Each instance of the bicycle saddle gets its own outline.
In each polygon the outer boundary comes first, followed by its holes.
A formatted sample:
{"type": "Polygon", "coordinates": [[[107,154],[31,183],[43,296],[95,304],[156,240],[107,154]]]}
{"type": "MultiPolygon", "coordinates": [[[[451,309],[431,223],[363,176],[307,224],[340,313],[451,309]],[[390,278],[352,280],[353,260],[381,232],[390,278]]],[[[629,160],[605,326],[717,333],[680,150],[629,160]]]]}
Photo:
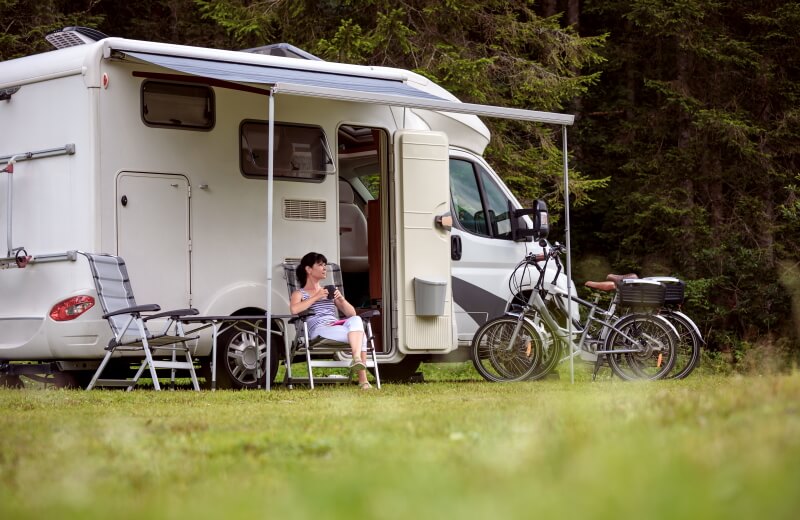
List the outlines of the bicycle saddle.
{"type": "Polygon", "coordinates": [[[610,292],[616,290],[616,283],[613,281],[604,281],[600,282],[592,281],[586,281],[585,286],[593,289],[610,292]]]}

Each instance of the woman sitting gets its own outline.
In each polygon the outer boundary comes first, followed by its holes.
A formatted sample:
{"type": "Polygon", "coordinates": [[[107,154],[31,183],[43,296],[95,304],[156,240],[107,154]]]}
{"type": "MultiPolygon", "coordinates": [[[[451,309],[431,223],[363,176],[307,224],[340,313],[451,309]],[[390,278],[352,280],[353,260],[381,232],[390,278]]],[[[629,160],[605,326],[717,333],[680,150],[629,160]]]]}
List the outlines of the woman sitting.
{"type": "Polygon", "coordinates": [[[314,314],[307,321],[309,340],[320,336],[331,340],[349,343],[352,353],[351,370],[357,371],[359,386],[364,390],[371,388],[366,376],[366,340],[362,319],[357,316],[354,308],[334,286],[323,287],[319,283],[327,277],[327,258],[322,254],[311,252],[304,256],[296,270],[299,290],[293,292],[290,298],[290,312],[295,315],[310,309],[314,314]],[[337,309],[347,318],[343,321],[338,318],[337,309]]]}

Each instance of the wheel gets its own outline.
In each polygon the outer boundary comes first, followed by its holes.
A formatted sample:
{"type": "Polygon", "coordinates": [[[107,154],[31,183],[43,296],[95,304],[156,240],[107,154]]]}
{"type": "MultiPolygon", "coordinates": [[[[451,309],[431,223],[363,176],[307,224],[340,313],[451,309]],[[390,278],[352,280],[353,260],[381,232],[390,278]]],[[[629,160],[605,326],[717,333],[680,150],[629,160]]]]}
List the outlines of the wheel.
{"type": "MultiPolygon", "coordinates": [[[[538,316],[535,312],[531,318],[533,323],[543,331],[544,338],[541,357],[539,364],[529,375],[527,379],[536,380],[544,378],[554,370],[561,360],[562,352],[562,342],[548,324],[538,316]]],[[[553,300],[549,298],[544,301],[548,310],[556,322],[563,327],[567,328],[567,313],[553,300]]]]}
{"type": "Polygon", "coordinates": [[[473,339],[471,350],[471,357],[473,364],[480,375],[485,379],[492,382],[511,381],[516,381],[527,378],[538,364],[544,341],[544,337],[531,323],[513,316],[503,316],[489,321],[479,328],[473,339]]]}
{"type": "Polygon", "coordinates": [[[561,360],[561,355],[562,351],[560,342],[555,334],[547,328],[547,325],[542,322],[540,324],[544,329],[540,359],[538,364],[530,373],[527,377],[528,380],[538,380],[544,378],[554,370],[561,360]]]}
{"type": "Polygon", "coordinates": [[[606,354],[611,370],[623,380],[645,379],[652,380],[666,377],[675,364],[675,346],[677,339],[674,330],[667,321],[659,316],[647,314],[632,314],[620,318],[614,325],[614,330],[608,335],[604,347],[605,351],[627,350],[632,352],[610,353],[606,354]]]}
{"type": "MultiPolygon", "coordinates": [[[[405,356],[399,363],[389,364],[380,364],[379,371],[381,382],[386,382],[405,383],[410,381],[417,372],[421,363],[417,356],[405,356]]],[[[370,371],[374,374],[374,370],[370,368],[370,371]]]]}
{"type": "Polygon", "coordinates": [[[676,360],[675,365],[668,377],[672,379],[682,379],[690,375],[699,362],[702,339],[696,326],[689,317],[680,312],[672,311],[664,311],[660,315],[667,319],[675,328],[678,333],[678,340],[676,344],[676,360]]]}
{"type": "MultiPolygon", "coordinates": [[[[262,331],[257,335],[247,330],[233,327],[219,336],[217,345],[216,376],[217,389],[254,389],[264,385],[264,370],[266,358],[266,332],[262,331]]],[[[278,357],[283,351],[283,338],[274,334],[271,340],[272,351],[270,358],[270,381],[274,381],[278,368],[278,357]]]]}

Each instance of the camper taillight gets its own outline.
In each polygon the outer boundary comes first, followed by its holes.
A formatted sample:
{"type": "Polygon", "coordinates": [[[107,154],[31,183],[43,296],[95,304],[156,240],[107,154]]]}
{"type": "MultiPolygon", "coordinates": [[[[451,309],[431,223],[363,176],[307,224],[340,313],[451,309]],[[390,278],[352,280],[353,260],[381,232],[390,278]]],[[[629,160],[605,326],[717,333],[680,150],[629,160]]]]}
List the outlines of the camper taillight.
{"type": "Polygon", "coordinates": [[[55,321],[67,321],[75,319],[93,307],[95,303],[94,297],[88,296],[75,296],[62,301],[56,304],[51,310],[49,316],[55,321]]]}

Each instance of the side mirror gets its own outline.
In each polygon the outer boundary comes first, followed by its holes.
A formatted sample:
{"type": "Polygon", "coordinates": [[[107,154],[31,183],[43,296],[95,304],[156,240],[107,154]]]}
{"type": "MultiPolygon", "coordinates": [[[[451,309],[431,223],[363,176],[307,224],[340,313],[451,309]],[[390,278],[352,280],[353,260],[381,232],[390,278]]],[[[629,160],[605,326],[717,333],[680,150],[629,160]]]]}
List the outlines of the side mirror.
{"type": "Polygon", "coordinates": [[[509,200],[509,214],[511,215],[512,239],[515,241],[530,241],[531,239],[540,240],[547,238],[549,231],[549,215],[546,203],[542,200],[536,199],[533,204],[533,207],[528,209],[512,209],[509,200]],[[521,216],[530,215],[533,221],[533,228],[529,230],[521,216]]]}

